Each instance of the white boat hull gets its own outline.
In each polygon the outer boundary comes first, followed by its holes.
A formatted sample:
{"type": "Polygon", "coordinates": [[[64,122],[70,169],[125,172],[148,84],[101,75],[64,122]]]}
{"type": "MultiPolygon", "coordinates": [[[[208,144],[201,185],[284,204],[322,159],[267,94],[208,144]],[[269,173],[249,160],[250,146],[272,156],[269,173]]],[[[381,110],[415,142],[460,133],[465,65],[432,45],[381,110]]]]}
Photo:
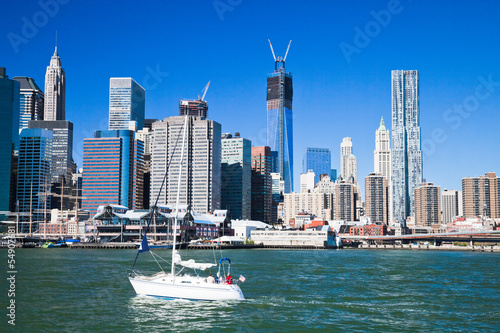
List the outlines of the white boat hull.
{"type": "Polygon", "coordinates": [[[142,295],[165,299],[178,299],[202,301],[233,300],[243,300],[244,296],[238,285],[234,284],[221,284],[207,283],[203,278],[187,276],[177,277],[173,283],[171,275],[164,274],[159,276],[149,277],[141,276],[133,277],[129,277],[131,284],[138,295],[142,295]]]}

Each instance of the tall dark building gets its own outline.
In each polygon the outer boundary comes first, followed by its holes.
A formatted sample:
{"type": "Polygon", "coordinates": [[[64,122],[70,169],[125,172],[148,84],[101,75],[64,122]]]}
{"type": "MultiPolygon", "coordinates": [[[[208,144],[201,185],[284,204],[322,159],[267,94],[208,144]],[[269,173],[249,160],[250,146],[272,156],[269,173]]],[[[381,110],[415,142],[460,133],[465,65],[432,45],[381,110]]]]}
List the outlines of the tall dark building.
{"type": "Polygon", "coordinates": [[[292,111],[293,89],[293,81],[292,74],[285,71],[285,62],[288,50],[284,57],[276,57],[270,43],[275,61],[275,71],[267,76],[267,144],[273,152],[277,152],[277,161],[273,164],[275,168],[272,172],[279,172],[284,181],[285,187],[285,193],[291,192],[293,188],[293,115],[292,111]],[[281,62],[282,67],[278,67],[281,62]]]}
{"type": "Polygon", "coordinates": [[[251,219],[264,222],[270,224],[272,223],[272,212],[271,208],[272,200],[272,190],[271,167],[271,152],[270,147],[266,146],[260,147],[252,147],[251,152],[251,219]]]}
{"type": "Polygon", "coordinates": [[[205,118],[207,118],[208,106],[206,101],[200,100],[182,100],[180,101],[179,110],[179,115],[182,116],[186,115],[186,114],[190,116],[197,116],[205,118]]]}

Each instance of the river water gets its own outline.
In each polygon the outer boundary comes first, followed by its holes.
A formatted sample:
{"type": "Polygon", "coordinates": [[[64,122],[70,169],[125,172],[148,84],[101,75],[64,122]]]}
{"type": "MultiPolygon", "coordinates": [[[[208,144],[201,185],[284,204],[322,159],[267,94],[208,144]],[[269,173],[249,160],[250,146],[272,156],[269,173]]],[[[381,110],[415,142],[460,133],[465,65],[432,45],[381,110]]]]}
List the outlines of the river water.
{"type": "MultiPolygon", "coordinates": [[[[225,251],[224,255],[231,258],[233,278],[243,274],[247,280],[241,286],[247,300],[231,302],[204,302],[168,301],[136,296],[127,278],[127,270],[131,268],[136,250],[16,249],[16,327],[7,324],[6,312],[8,283],[2,283],[0,331],[37,332],[163,332],[168,331],[267,332],[344,331],[357,332],[406,331],[477,331],[492,332],[500,330],[500,253],[385,250],[266,250],[262,249],[225,251]]],[[[183,250],[183,259],[191,258],[212,263],[221,253],[207,250],[183,250]]],[[[156,264],[147,252],[139,256],[139,270],[155,269],[156,264]]],[[[0,250],[2,273],[2,281],[6,281],[7,250],[0,250]]],[[[168,259],[170,250],[158,250],[157,253],[168,259]]]]}

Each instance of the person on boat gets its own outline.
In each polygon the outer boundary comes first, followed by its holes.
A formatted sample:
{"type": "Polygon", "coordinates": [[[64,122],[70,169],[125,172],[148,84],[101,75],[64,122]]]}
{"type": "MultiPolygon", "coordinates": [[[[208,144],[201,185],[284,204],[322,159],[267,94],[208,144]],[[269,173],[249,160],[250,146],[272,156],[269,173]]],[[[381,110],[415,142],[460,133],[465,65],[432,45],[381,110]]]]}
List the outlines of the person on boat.
{"type": "Polygon", "coordinates": [[[230,274],[228,274],[228,276],[226,278],[226,284],[232,284],[232,278],[230,274]]]}
{"type": "Polygon", "coordinates": [[[215,284],[215,280],[211,273],[210,273],[208,277],[207,278],[207,283],[215,284]]]}

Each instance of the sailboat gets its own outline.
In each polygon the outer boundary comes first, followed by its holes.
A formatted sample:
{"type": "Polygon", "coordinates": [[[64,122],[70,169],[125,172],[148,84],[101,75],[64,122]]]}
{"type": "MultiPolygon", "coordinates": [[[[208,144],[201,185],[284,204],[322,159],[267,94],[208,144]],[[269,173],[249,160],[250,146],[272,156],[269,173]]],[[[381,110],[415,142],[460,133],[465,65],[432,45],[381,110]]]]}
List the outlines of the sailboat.
{"type": "MultiPolygon", "coordinates": [[[[237,283],[246,279],[242,276],[237,280],[233,280],[230,274],[230,268],[231,262],[229,258],[220,258],[218,265],[217,280],[211,276],[205,278],[196,273],[212,267],[217,266],[217,264],[207,263],[197,263],[193,259],[185,261],[181,258],[180,254],[176,249],[176,240],[179,210],[179,200],[182,170],[182,166],[179,173],[176,201],[176,205],[174,213],[173,240],[171,264],[170,273],[165,272],[160,266],[161,271],[153,275],[148,276],[135,271],[134,268],[139,254],[143,252],[150,252],[156,260],[155,255],[151,251],[148,243],[147,234],[152,217],[157,206],[161,191],[165,183],[166,175],[165,175],[148,223],[146,230],[137,254],[131,271],[129,274],[129,280],[138,295],[150,296],[163,299],[173,300],[177,299],[199,301],[236,300],[244,300],[244,295],[237,283]],[[181,274],[185,268],[192,269],[195,273],[194,275],[188,274],[181,274]],[[175,266],[182,266],[183,268],[177,271],[175,266]],[[227,263],[227,274],[225,274],[225,263],[227,263]]],[[[184,159],[184,151],[186,140],[186,133],[188,117],[186,114],[184,124],[182,146],[180,162],[181,167],[184,159]]]]}

